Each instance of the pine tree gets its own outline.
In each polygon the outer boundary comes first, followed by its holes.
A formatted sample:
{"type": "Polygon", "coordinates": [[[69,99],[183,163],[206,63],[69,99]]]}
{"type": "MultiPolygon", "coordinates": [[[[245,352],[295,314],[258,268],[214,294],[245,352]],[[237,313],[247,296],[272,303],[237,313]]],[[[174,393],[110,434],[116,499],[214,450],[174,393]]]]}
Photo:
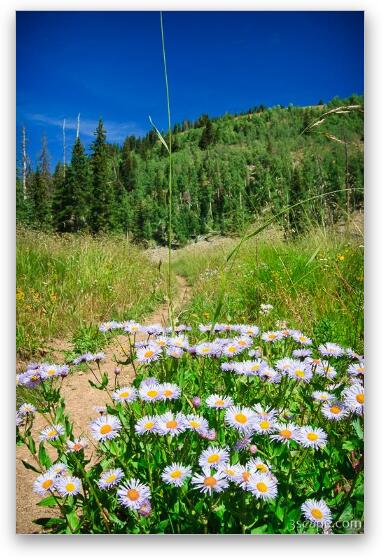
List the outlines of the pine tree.
{"type": "Polygon", "coordinates": [[[106,145],[106,132],[104,128],[102,119],[100,119],[95,133],[96,137],[91,146],[93,152],[92,159],[92,196],[91,217],[90,228],[95,233],[107,230],[110,226],[110,212],[112,200],[112,191],[108,182],[108,161],[106,145]]]}
{"type": "MultiPolygon", "coordinates": [[[[72,196],[69,191],[67,181],[65,177],[64,167],[62,163],[58,161],[53,176],[53,186],[52,209],[52,219],[54,228],[59,232],[67,232],[71,231],[72,201],[72,196]]],[[[67,179],[68,168],[66,168],[66,177],[67,179]]]]}
{"type": "Polygon", "coordinates": [[[86,156],[84,148],[79,138],[77,138],[74,145],[72,155],[71,164],[67,172],[67,177],[68,187],[72,197],[72,231],[79,231],[87,228],[90,220],[90,177],[88,160],[86,156]]]}
{"type": "Polygon", "coordinates": [[[200,149],[204,150],[214,143],[215,139],[215,134],[212,122],[208,119],[207,121],[200,140],[199,145],[200,149]]]}
{"type": "Polygon", "coordinates": [[[29,194],[32,206],[32,219],[39,228],[47,228],[50,223],[50,216],[49,193],[47,187],[47,182],[39,166],[37,169],[31,181],[29,194]]]}

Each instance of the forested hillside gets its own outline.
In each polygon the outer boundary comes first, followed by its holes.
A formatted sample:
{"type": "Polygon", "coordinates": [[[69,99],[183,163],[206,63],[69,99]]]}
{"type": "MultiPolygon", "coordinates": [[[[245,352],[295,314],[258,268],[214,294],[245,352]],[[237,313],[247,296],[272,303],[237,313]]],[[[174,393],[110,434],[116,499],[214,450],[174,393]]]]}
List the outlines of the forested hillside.
{"type": "MultiPolygon", "coordinates": [[[[213,119],[204,114],[194,122],[187,121],[175,125],[172,131],[173,171],[173,228],[174,244],[180,245],[202,234],[213,232],[224,234],[240,231],[259,215],[276,213],[285,207],[330,191],[341,190],[334,194],[316,199],[283,214],[279,219],[287,235],[303,232],[309,224],[330,224],[363,205],[363,110],[342,111],[331,115],[321,122],[319,116],[333,108],[346,105],[363,105],[363,97],[352,96],[348,99],[335,98],[329,104],[310,107],[256,107],[243,114],[229,114],[213,119]],[[318,125],[305,129],[318,120],[318,125]]],[[[100,119],[90,151],[86,153],[80,137],[76,140],[69,164],[58,163],[53,173],[49,167],[48,145],[44,140],[41,156],[36,167],[20,164],[17,177],[17,220],[32,226],[64,233],[86,231],[93,233],[112,232],[127,234],[132,241],[162,244],[166,242],[168,199],[168,153],[154,130],[142,138],[128,136],[122,146],[107,142],[107,131],[100,119]]],[[[163,134],[168,143],[168,134],[163,134]]]]}

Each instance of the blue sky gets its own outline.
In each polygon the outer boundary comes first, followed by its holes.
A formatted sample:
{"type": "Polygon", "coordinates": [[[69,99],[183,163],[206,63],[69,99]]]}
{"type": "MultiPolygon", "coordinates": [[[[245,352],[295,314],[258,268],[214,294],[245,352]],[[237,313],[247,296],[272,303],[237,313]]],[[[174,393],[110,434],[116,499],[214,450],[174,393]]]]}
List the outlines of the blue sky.
{"type": "MultiPolygon", "coordinates": [[[[231,112],[239,112],[261,103],[271,106],[278,104],[307,105],[329,100],[334,96],[346,96],[363,93],[363,12],[166,12],[164,20],[173,124],[187,118],[193,120],[205,112],[213,116],[231,112]]],[[[35,162],[41,148],[41,135],[46,133],[52,166],[62,158],[62,120],[67,119],[67,145],[69,154],[74,140],[77,113],[81,112],[81,140],[89,147],[99,116],[104,119],[109,141],[121,143],[128,134],[144,135],[150,129],[149,114],[160,128],[166,128],[166,107],[159,16],[159,12],[18,12],[16,49],[17,61],[17,138],[19,143],[21,125],[26,125],[29,157],[35,162]]]]}

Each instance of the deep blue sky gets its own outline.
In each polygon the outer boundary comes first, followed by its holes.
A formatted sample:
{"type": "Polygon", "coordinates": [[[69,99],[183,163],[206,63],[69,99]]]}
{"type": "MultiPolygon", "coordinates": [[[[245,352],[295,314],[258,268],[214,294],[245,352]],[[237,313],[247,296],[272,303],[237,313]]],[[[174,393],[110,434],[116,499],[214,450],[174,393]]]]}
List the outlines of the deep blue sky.
{"type": "MultiPolygon", "coordinates": [[[[330,100],[333,96],[346,96],[363,93],[363,12],[166,12],[164,20],[173,123],[196,118],[202,113],[213,115],[242,111],[261,103],[271,106],[278,104],[308,105],[330,100]]],[[[74,142],[76,113],[81,112],[81,138],[88,147],[99,116],[103,117],[110,141],[121,142],[129,134],[142,135],[150,129],[149,114],[161,129],[166,127],[166,109],[159,16],[158,12],[17,12],[17,136],[20,141],[20,125],[26,125],[28,140],[28,154],[34,162],[41,148],[41,135],[45,132],[53,166],[62,156],[62,119],[67,118],[68,155],[74,142]]]]}

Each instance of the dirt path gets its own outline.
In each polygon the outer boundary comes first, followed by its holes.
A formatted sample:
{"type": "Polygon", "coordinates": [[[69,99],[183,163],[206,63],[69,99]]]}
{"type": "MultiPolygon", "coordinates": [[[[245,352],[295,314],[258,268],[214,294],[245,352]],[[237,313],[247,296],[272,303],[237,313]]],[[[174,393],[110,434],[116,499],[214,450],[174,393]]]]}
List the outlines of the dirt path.
{"type": "MultiPolygon", "coordinates": [[[[17,446],[16,451],[16,533],[38,533],[41,529],[33,523],[34,519],[55,515],[55,509],[47,509],[36,505],[41,498],[33,492],[33,483],[37,473],[25,468],[22,459],[33,464],[33,459],[27,449],[23,446],[17,446]]],[[[78,436],[83,432],[87,436],[89,421],[98,415],[93,407],[104,406],[108,399],[108,395],[105,392],[90,388],[88,381],[92,376],[90,372],[75,372],[66,378],[62,390],[66,405],[66,409],[74,425],[74,434],[78,436]]],[[[113,340],[104,352],[106,357],[102,365],[102,371],[108,374],[111,386],[114,380],[114,370],[117,364],[115,360],[126,359],[122,351],[129,352],[127,336],[120,335],[113,340]]],[[[185,278],[179,275],[176,277],[177,283],[177,294],[173,303],[175,317],[179,315],[182,308],[190,298],[190,289],[185,278]]],[[[168,307],[167,303],[160,306],[145,320],[144,324],[160,323],[166,326],[168,315],[168,307]]],[[[134,371],[131,365],[122,367],[121,371],[120,382],[122,386],[130,383],[134,375],[134,371]]],[[[68,349],[68,342],[63,342],[61,346],[57,344],[55,353],[57,357],[56,362],[61,364],[63,356],[63,351],[68,349]]],[[[41,416],[37,416],[33,429],[37,440],[39,431],[45,427],[46,423],[41,416]]],[[[51,450],[53,457],[55,450],[51,450]]]]}

